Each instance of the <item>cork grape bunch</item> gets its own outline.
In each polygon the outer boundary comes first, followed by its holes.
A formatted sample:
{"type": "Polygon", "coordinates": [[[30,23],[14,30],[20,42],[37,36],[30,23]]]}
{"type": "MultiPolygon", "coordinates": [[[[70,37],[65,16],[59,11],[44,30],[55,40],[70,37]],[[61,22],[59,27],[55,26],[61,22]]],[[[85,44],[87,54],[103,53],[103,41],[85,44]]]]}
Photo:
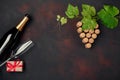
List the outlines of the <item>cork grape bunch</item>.
{"type": "Polygon", "coordinates": [[[100,24],[102,24],[109,29],[111,29],[111,30],[117,27],[118,25],[118,24],[120,17],[119,10],[116,6],[108,5],[104,5],[102,9],[101,9],[97,12],[95,7],[87,4],[82,4],[82,10],[79,10],[78,6],[73,6],[72,4],[68,4],[67,11],[66,9],[65,14],[66,16],[57,15],[57,19],[58,23],[62,26],[70,21],[67,20],[71,19],[71,20],[76,18],[79,19],[77,23],[76,21],[76,25],[77,29],[76,32],[78,33],[79,37],[82,41],[83,45],[84,43],[85,48],[91,48],[97,38],[101,32],[100,27],[98,23],[98,21],[102,23],[100,24]]]}
{"type": "Polygon", "coordinates": [[[80,38],[82,39],[82,43],[86,44],[85,45],[85,48],[91,48],[92,46],[92,45],[97,37],[100,33],[99,25],[97,24],[94,30],[93,29],[87,30],[82,30],[82,22],[80,21],[78,21],[76,25],[77,29],[77,33],[78,33],[80,38]]]}

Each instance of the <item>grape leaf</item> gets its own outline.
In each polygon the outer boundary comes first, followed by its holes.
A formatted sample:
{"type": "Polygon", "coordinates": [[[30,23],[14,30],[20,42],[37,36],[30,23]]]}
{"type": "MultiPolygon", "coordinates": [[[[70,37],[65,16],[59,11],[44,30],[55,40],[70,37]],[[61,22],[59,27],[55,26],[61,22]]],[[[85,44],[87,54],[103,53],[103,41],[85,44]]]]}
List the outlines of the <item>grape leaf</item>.
{"type": "Polygon", "coordinates": [[[94,29],[96,27],[97,23],[95,19],[87,18],[83,18],[82,21],[83,22],[82,29],[85,30],[94,29]]]}
{"type": "Polygon", "coordinates": [[[82,22],[83,24],[82,29],[85,30],[94,29],[97,24],[96,19],[92,18],[96,15],[96,11],[95,7],[85,4],[82,4],[82,12],[81,13],[83,17],[82,22]]]}
{"type": "Polygon", "coordinates": [[[62,25],[63,25],[67,23],[67,18],[63,17],[62,16],[60,20],[61,24],[62,25]]]}
{"type": "Polygon", "coordinates": [[[102,22],[103,24],[104,25],[108,28],[112,29],[116,28],[118,24],[118,20],[115,16],[119,14],[119,10],[116,8],[118,7],[106,5],[105,4],[104,9],[101,9],[98,13],[97,12],[98,16],[102,22]]]}
{"type": "Polygon", "coordinates": [[[67,10],[66,12],[65,10],[65,14],[66,14],[68,18],[72,19],[78,16],[79,14],[79,10],[77,6],[74,7],[73,5],[69,4],[67,10]]]}
{"type": "Polygon", "coordinates": [[[82,15],[85,16],[95,16],[96,15],[96,11],[95,7],[85,4],[82,4],[82,15]]]}

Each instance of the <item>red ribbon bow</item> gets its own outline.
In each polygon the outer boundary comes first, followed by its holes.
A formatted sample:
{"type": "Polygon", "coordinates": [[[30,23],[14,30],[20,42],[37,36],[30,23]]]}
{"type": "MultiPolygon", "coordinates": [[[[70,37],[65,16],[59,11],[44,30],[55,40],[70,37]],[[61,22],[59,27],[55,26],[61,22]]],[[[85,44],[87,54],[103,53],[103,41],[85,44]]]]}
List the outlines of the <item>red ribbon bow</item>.
{"type": "Polygon", "coordinates": [[[8,71],[7,69],[8,72],[12,71],[16,71],[16,68],[21,67],[23,67],[23,65],[20,65],[21,61],[12,61],[15,63],[13,64],[9,62],[7,62],[8,71]]]}

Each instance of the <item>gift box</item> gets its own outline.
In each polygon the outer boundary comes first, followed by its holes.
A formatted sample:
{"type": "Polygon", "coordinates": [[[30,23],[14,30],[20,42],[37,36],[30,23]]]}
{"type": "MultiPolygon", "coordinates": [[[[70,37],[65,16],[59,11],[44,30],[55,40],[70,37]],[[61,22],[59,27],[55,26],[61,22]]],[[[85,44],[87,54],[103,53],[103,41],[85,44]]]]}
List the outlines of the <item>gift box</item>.
{"type": "Polygon", "coordinates": [[[6,65],[6,71],[9,72],[22,72],[23,70],[23,61],[8,61],[6,65]]]}

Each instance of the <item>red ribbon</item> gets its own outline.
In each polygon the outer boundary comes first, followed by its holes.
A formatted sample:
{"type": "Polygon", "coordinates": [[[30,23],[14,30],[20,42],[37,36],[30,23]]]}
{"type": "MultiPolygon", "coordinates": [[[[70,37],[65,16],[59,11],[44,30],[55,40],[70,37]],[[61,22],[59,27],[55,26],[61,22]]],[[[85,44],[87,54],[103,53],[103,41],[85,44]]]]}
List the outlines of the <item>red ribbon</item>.
{"type": "Polygon", "coordinates": [[[8,71],[7,69],[8,72],[15,71],[16,71],[16,68],[21,67],[23,67],[23,65],[20,65],[21,61],[12,61],[15,63],[13,64],[9,62],[7,62],[8,71]]]}

